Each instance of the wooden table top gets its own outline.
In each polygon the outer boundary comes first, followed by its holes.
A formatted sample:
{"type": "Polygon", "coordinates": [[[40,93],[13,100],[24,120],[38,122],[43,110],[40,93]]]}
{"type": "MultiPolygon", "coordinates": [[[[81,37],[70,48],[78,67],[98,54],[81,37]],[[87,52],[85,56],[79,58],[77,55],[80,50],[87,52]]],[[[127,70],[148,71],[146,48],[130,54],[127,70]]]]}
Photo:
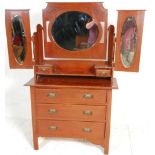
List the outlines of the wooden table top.
{"type": "Polygon", "coordinates": [[[86,77],[68,77],[54,76],[50,77],[46,76],[47,77],[42,77],[37,80],[36,82],[34,78],[33,78],[24,85],[26,86],[43,87],[67,87],[80,88],[84,88],[101,89],[118,89],[117,81],[116,78],[107,79],[105,78],[86,77]]]}

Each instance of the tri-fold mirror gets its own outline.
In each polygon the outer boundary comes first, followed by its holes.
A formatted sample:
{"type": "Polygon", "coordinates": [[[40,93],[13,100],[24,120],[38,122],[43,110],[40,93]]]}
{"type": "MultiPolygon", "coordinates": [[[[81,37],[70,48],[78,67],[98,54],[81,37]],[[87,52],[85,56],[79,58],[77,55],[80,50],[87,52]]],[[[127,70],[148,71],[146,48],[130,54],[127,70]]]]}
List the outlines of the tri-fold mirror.
{"type": "MultiPolygon", "coordinates": [[[[139,67],[141,48],[142,37],[144,17],[145,10],[118,10],[118,19],[116,37],[115,32],[111,33],[108,28],[107,23],[107,9],[105,9],[101,3],[91,3],[91,5],[84,7],[87,3],[80,7],[77,7],[78,3],[73,4],[67,3],[63,5],[60,3],[48,3],[48,6],[43,11],[43,26],[40,25],[40,32],[35,32],[32,38],[30,30],[29,10],[6,10],[6,28],[8,48],[10,68],[32,68],[35,64],[48,68],[47,65],[55,66],[55,72],[50,72],[51,75],[66,74],[64,70],[68,70],[70,74],[79,72],[79,75],[88,76],[86,75],[96,76],[93,72],[93,68],[101,70],[111,68],[111,73],[113,70],[124,71],[138,71],[139,67]],[[34,65],[32,60],[32,54],[31,43],[33,37],[34,54],[34,65]],[[110,57],[108,53],[113,53],[110,57]],[[42,59],[35,60],[36,57],[42,59]],[[107,63],[112,60],[111,64],[107,63]],[[108,38],[108,44],[106,43],[108,38]],[[34,38],[36,39],[34,43],[34,38]]],[[[113,74],[109,74],[111,78],[113,74]]],[[[103,78],[104,76],[105,70],[103,73],[103,78]]]]}

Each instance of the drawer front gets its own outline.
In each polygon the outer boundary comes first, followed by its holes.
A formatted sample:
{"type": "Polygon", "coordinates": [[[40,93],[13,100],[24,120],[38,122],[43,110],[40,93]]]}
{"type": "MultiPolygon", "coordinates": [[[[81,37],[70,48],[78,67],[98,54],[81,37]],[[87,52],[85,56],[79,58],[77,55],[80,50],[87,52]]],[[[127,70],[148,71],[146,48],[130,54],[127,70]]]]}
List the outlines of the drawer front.
{"type": "Polygon", "coordinates": [[[53,72],[53,67],[51,66],[35,66],[36,72],[38,74],[42,74],[45,75],[43,74],[47,75],[51,75],[53,72]]]}
{"type": "Polygon", "coordinates": [[[105,120],[105,106],[98,106],[80,105],[72,105],[54,104],[38,104],[37,107],[37,118],[44,118],[59,120],[71,120],[88,121],[93,121],[104,122],[105,120]]]}
{"type": "Polygon", "coordinates": [[[111,77],[112,75],[112,71],[109,69],[110,70],[106,69],[108,70],[104,69],[96,69],[96,76],[99,77],[111,77]]]}
{"type": "Polygon", "coordinates": [[[106,104],[106,90],[96,90],[78,89],[40,89],[36,88],[36,99],[37,103],[65,103],[70,104],[68,103],[77,104],[93,104],[95,105],[106,104]]]}
{"type": "Polygon", "coordinates": [[[94,143],[99,144],[103,143],[104,139],[104,123],[88,122],[84,122],[66,121],[60,121],[42,120],[37,120],[38,131],[38,135],[44,137],[61,137],[72,138],[76,138],[88,140],[94,143]]]}

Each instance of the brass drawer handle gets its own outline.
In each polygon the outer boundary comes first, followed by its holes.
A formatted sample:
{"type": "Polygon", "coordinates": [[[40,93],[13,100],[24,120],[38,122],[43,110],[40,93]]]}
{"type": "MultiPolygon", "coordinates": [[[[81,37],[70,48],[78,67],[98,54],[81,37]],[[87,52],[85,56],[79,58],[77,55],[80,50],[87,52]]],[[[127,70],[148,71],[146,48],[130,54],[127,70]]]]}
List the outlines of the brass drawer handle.
{"type": "Polygon", "coordinates": [[[82,96],[86,99],[92,99],[94,97],[93,94],[92,94],[87,93],[82,96]]]}
{"type": "Polygon", "coordinates": [[[56,114],[57,112],[57,110],[55,109],[50,109],[47,111],[51,114],[56,114]]]}
{"type": "Polygon", "coordinates": [[[53,98],[57,95],[55,93],[51,92],[50,93],[49,92],[47,96],[50,98],[53,98]]]}
{"type": "Polygon", "coordinates": [[[93,114],[93,112],[89,110],[85,110],[84,109],[83,114],[89,116],[93,114]]]}
{"type": "Polygon", "coordinates": [[[83,128],[83,132],[87,132],[88,133],[92,132],[92,129],[90,128],[83,128]]]}
{"type": "Polygon", "coordinates": [[[38,69],[44,72],[46,71],[46,68],[40,67],[38,67],[38,69]]]}
{"type": "Polygon", "coordinates": [[[44,73],[46,70],[46,68],[41,68],[41,69],[44,73]]]}
{"type": "Polygon", "coordinates": [[[103,76],[107,75],[108,74],[104,71],[102,71],[101,74],[103,76]]]}
{"type": "Polygon", "coordinates": [[[49,130],[54,131],[58,130],[58,127],[56,126],[51,126],[50,125],[49,130]]]}

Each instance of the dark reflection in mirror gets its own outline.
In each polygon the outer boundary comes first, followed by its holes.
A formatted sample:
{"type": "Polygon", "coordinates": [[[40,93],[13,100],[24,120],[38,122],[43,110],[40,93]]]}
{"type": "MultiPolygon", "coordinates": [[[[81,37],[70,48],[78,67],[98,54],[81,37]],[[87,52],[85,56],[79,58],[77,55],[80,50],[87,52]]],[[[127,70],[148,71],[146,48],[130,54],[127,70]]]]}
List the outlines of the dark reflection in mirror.
{"type": "Polygon", "coordinates": [[[24,29],[21,17],[17,15],[13,17],[12,20],[12,44],[14,55],[16,60],[19,64],[23,64],[25,58],[26,52],[26,41],[24,29]]]}
{"type": "Polygon", "coordinates": [[[130,67],[132,64],[134,60],[136,49],[137,33],[137,29],[136,22],[134,17],[130,16],[131,17],[128,17],[125,21],[123,25],[121,37],[121,54],[122,62],[125,68],[126,67],[130,67]]]}
{"type": "Polygon", "coordinates": [[[98,29],[96,21],[91,17],[87,14],[80,12],[74,11],[70,11],[72,12],[68,12],[64,13],[57,17],[55,21],[51,30],[52,36],[58,45],[63,48],[71,51],[75,51],[89,48],[93,46],[97,39],[98,35],[98,29]]]}

